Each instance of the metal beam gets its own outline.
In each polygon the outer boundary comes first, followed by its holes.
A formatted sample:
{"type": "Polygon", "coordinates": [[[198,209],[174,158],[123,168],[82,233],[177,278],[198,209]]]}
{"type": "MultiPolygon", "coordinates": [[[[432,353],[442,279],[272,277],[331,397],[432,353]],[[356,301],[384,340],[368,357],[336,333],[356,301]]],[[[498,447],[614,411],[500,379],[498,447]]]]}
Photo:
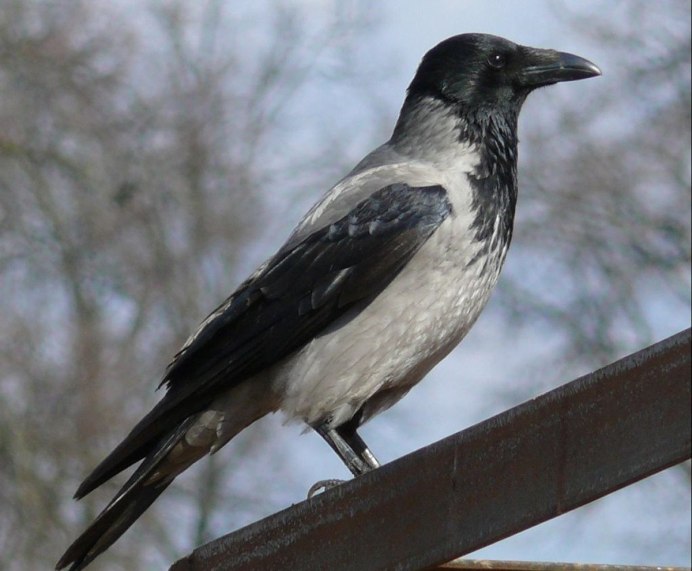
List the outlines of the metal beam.
{"type": "Polygon", "coordinates": [[[217,571],[271,569],[358,569],[423,569],[439,565],[576,508],[691,457],[690,372],[690,329],[659,343],[333,489],[209,543],[172,565],[171,571],[217,571]]]}
{"type": "Polygon", "coordinates": [[[690,567],[675,567],[618,565],[598,564],[584,564],[574,563],[550,562],[509,561],[464,559],[451,562],[436,568],[440,571],[690,571],[690,567]]]}

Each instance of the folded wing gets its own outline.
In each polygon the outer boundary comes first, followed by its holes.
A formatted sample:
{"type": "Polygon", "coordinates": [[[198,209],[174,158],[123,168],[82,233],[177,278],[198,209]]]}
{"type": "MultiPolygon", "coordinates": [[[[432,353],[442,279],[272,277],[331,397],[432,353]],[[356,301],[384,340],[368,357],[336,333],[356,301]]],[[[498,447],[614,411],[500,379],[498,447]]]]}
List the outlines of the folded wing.
{"type": "Polygon", "coordinates": [[[205,408],[221,392],[276,363],[301,347],[348,310],[365,306],[385,288],[449,214],[452,209],[442,186],[415,187],[399,183],[381,188],[359,203],[344,217],[308,235],[301,241],[281,250],[211,314],[170,365],[162,382],[167,388],[167,393],[155,408],[139,422],[126,438],[92,473],[78,489],[76,497],[82,497],[120,471],[157,450],[158,445],[187,418],[205,408]]]}

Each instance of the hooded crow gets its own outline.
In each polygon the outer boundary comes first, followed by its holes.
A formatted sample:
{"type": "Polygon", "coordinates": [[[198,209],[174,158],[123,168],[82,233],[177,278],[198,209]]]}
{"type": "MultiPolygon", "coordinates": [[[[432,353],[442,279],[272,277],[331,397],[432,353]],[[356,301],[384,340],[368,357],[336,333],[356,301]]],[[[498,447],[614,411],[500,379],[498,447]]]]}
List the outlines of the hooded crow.
{"type": "Polygon", "coordinates": [[[297,226],[283,246],[211,313],[173,359],[162,381],[167,390],[160,401],[82,483],[74,497],[81,498],[129,466],[142,461],[115,497],[61,558],[56,568],[82,569],[118,539],[182,471],[210,452],[215,452],[256,419],[279,410],[317,430],[356,476],[378,467],[378,462],[356,431],[361,424],[398,401],[461,341],[479,316],[496,282],[511,240],[517,192],[517,120],[526,96],[538,87],[597,76],[601,71],[594,64],[576,55],[518,45],[502,38],[481,34],[460,34],[444,41],[426,53],[411,83],[391,139],[372,152],[318,201],[297,226]]]}

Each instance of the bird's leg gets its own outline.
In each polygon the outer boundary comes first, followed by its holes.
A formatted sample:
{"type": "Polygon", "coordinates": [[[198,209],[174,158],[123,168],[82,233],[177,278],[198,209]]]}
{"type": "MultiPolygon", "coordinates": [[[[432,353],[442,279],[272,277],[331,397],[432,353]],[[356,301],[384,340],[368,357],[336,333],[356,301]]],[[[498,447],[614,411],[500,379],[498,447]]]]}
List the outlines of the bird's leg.
{"type": "Polygon", "coordinates": [[[377,459],[357,432],[360,421],[360,415],[357,415],[348,422],[336,428],[335,432],[341,439],[357,457],[360,463],[353,467],[340,455],[351,471],[356,476],[379,467],[380,465],[377,459]],[[365,469],[362,468],[365,464],[365,469]]]}
{"type": "Polygon", "coordinates": [[[363,441],[353,432],[357,439],[351,437],[352,435],[345,436],[343,432],[339,429],[325,428],[324,425],[317,428],[317,432],[321,435],[339,456],[355,477],[361,475],[374,467],[369,464],[362,455],[362,451],[367,449],[363,441]]]}
{"type": "MultiPolygon", "coordinates": [[[[352,420],[336,428],[332,428],[325,423],[314,428],[325,440],[339,456],[355,477],[381,466],[376,458],[356,431],[359,419],[355,416],[352,420]]],[[[334,487],[343,482],[340,480],[326,480],[315,483],[310,489],[308,493],[309,498],[319,491],[334,487]]]]}

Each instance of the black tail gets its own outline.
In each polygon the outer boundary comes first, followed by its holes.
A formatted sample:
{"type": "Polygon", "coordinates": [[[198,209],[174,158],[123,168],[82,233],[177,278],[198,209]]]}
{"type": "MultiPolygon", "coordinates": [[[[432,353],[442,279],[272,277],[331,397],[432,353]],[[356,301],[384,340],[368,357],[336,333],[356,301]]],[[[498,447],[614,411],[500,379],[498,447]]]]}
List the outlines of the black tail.
{"type": "Polygon", "coordinates": [[[110,503],[90,526],[70,546],[57,564],[56,569],[61,569],[71,564],[70,571],[78,571],[84,568],[100,554],[113,544],[138,518],[168,486],[173,478],[169,480],[160,482],[150,485],[141,484],[119,495],[110,503]]]}
{"type": "Polygon", "coordinates": [[[175,400],[175,395],[169,392],[131,431],[127,436],[86,478],[79,487],[74,497],[80,499],[112,477],[144,458],[148,458],[160,451],[162,442],[166,442],[171,431],[175,432],[207,404],[207,400],[196,401],[192,399],[182,405],[175,400]]]}
{"type": "Polygon", "coordinates": [[[57,570],[71,565],[69,571],[79,571],[85,567],[119,538],[173,481],[179,472],[166,475],[155,474],[162,461],[176,444],[180,441],[195,418],[191,417],[177,427],[175,431],[158,443],[113,499],[86,530],[73,542],[56,565],[57,570]]]}

